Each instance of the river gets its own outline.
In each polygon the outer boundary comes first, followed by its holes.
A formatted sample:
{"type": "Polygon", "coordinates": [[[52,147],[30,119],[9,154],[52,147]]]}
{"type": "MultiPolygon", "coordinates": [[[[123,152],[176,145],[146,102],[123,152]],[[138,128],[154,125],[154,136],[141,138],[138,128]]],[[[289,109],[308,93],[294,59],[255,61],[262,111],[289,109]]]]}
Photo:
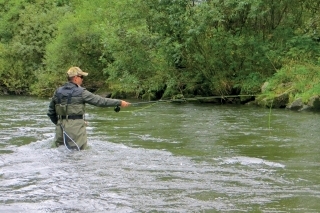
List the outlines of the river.
{"type": "Polygon", "coordinates": [[[320,113],[308,112],[294,112],[282,109],[267,109],[251,106],[184,103],[180,104],[163,102],[152,104],[143,104],[121,109],[120,113],[115,113],[112,108],[102,108],[87,106],[86,118],[88,122],[87,132],[89,149],[79,152],[75,151],[71,152],[62,146],[53,148],[54,126],[46,115],[49,100],[30,97],[1,96],[0,103],[0,212],[29,212],[33,213],[66,212],[231,212],[320,212],[320,113]]]}

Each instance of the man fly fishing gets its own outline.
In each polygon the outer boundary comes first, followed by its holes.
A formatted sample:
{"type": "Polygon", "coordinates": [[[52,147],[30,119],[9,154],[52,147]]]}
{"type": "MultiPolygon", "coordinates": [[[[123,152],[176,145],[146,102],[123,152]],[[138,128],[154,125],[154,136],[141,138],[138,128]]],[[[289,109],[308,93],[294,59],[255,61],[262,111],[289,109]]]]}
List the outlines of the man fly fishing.
{"type": "Polygon", "coordinates": [[[77,150],[82,150],[86,148],[87,144],[86,124],[84,119],[85,109],[85,104],[87,103],[95,106],[104,107],[117,106],[126,107],[130,105],[130,103],[122,100],[106,98],[93,94],[82,87],[83,77],[88,75],[88,73],[83,71],[78,67],[71,67],[67,72],[68,82],[56,90],[50,102],[48,112],[47,114],[51,120],[56,126],[56,132],[54,140],[56,146],[65,145],[70,150],[74,149],[77,150]]]}

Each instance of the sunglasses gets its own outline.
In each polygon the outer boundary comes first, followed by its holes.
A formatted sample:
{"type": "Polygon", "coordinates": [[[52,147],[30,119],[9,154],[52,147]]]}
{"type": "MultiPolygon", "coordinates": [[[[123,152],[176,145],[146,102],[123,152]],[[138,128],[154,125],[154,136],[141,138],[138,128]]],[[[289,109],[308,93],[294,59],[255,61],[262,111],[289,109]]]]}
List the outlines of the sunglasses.
{"type": "Polygon", "coordinates": [[[83,78],[82,74],[81,76],[77,76],[80,77],[82,80],[83,78]]]}

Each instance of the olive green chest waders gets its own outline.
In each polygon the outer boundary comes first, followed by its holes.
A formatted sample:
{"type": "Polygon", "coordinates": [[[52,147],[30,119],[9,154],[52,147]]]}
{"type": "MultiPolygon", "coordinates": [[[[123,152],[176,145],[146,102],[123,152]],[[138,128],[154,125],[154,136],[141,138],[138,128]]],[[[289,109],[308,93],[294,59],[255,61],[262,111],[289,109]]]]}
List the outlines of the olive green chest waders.
{"type": "Polygon", "coordinates": [[[64,90],[63,88],[59,88],[57,92],[57,104],[55,105],[55,109],[58,116],[58,122],[56,128],[56,143],[58,146],[57,141],[63,140],[63,143],[68,150],[76,150],[80,151],[80,149],[84,149],[87,143],[87,139],[86,132],[85,122],[83,118],[85,105],[83,104],[73,104],[71,98],[72,100],[72,95],[75,89],[73,88],[69,91],[64,90]]]}

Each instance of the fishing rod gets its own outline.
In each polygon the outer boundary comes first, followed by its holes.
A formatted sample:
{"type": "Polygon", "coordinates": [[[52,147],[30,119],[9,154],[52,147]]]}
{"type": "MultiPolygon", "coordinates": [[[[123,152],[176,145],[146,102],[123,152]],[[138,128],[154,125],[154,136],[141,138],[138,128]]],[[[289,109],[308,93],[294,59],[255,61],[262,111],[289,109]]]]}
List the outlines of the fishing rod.
{"type": "MultiPolygon", "coordinates": [[[[160,100],[156,101],[150,101],[140,102],[130,103],[130,106],[136,106],[144,104],[153,104],[162,102],[163,103],[172,102],[172,100],[160,100]]],[[[114,110],[115,112],[119,112],[121,108],[120,107],[118,104],[117,106],[115,106],[114,110]]]]}
{"type": "MultiPolygon", "coordinates": [[[[140,102],[132,103],[129,105],[134,106],[144,104],[156,103],[163,102],[170,102],[181,103],[189,101],[200,101],[208,99],[219,99],[232,98],[249,97],[254,97],[259,95],[220,95],[218,96],[198,97],[190,98],[183,98],[185,97],[179,98],[175,98],[168,100],[164,100],[152,101],[140,102]]],[[[114,109],[115,112],[119,112],[120,110],[120,106],[116,106],[114,109]]]]}
{"type": "Polygon", "coordinates": [[[156,101],[152,101],[138,102],[131,103],[130,105],[133,106],[144,104],[157,103],[162,102],[166,103],[167,102],[172,102],[172,100],[158,100],[156,101]]]}

